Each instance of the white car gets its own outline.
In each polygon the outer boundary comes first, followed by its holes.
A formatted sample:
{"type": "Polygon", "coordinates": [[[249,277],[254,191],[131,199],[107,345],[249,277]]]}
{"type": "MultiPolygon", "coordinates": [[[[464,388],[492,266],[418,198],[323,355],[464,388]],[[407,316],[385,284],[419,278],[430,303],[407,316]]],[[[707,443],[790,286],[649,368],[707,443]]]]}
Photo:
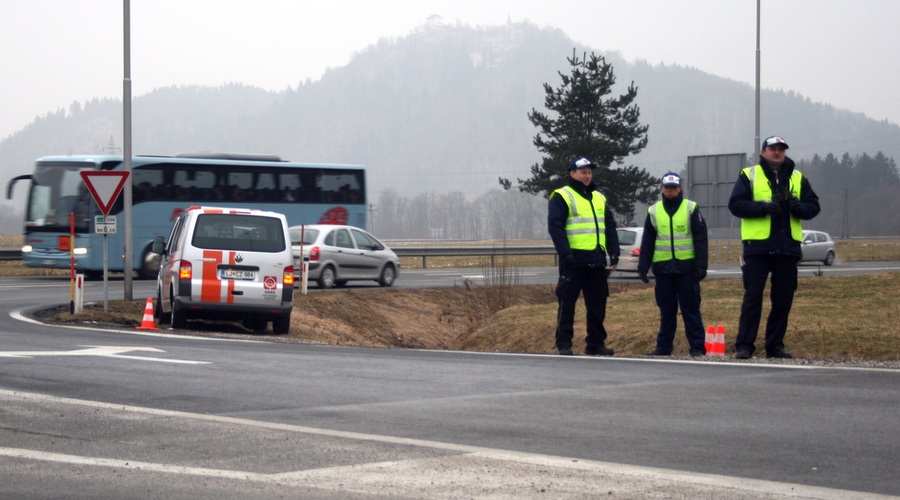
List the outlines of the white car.
{"type": "Polygon", "coordinates": [[[644,228],[642,227],[625,227],[621,228],[617,228],[617,232],[620,246],[620,258],[616,270],[627,272],[637,272],[640,253],[640,249],[644,228]]]}
{"type": "Polygon", "coordinates": [[[308,281],[315,281],[320,288],[342,287],[350,280],[374,280],[384,287],[391,287],[399,274],[400,264],[398,256],[389,248],[369,233],[359,228],[342,225],[315,224],[317,225],[291,226],[289,230],[298,279],[303,257],[309,258],[308,281]]]}
{"type": "Polygon", "coordinates": [[[819,231],[807,230],[803,230],[801,243],[802,257],[801,261],[821,261],[825,266],[830,266],[834,263],[836,256],[836,250],[834,241],[829,234],[819,231]]]}

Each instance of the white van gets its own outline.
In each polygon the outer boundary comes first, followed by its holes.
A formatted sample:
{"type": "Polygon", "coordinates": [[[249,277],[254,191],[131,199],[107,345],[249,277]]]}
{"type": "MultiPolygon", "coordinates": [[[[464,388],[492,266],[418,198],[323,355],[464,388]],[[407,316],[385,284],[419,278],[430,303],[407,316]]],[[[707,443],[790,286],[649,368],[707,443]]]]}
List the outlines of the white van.
{"type": "Polygon", "coordinates": [[[292,250],[285,216],[279,213],[249,209],[193,206],[181,213],[175,221],[167,241],[160,236],[154,238],[153,251],[162,255],[158,274],[156,314],[160,324],[171,322],[173,328],[184,328],[188,319],[205,318],[242,320],[245,326],[257,332],[264,332],[270,320],[275,334],[288,334],[293,303],[294,273],[292,250]]]}

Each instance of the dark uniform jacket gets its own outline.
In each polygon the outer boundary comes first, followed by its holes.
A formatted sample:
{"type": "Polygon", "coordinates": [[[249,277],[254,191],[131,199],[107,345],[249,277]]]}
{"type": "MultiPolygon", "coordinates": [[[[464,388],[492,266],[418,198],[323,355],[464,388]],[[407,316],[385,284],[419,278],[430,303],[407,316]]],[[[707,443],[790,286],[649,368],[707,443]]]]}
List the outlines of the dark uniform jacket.
{"type": "MultiPolygon", "coordinates": [[[[790,204],[787,196],[778,194],[776,190],[787,188],[790,184],[790,179],[796,164],[787,156],[780,169],[776,170],[769,166],[764,158],[760,157],[760,163],[767,179],[756,179],[755,182],[769,182],[772,187],[773,195],[781,206],[781,212],[771,216],[771,230],[768,240],[743,240],[743,255],[788,255],[802,257],[801,244],[792,238],[790,226],[790,204]]],[[[741,172],[734,187],[727,207],[735,217],[742,218],[763,217],[769,215],[763,202],[753,200],[753,192],[748,177],[741,172]]],[[[800,196],[801,205],[800,220],[808,220],[814,218],[820,211],[819,201],[808,180],[804,174],[801,181],[800,196]]]]}
{"type": "MultiPolygon", "coordinates": [[[[652,261],[656,244],[657,232],[651,221],[649,212],[645,220],[638,267],[639,271],[648,272],[652,264],[654,275],[665,274],[683,274],[694,273],[696,268],[707,269],[708,265],[708,240],[706,224],[698,208],[690,214],[690,224],[695,254],[695,258],[690,260],[683,260],[673,259],[666,261],[654,263],[652,261]]],[[[682,193],[672,199],[662,198],[662,205],[668,215],[673,215],[684,201],[682,193]]],[[[663,214],[657,213],[657,218],[666,216],[663,214]]]]}
{"type": "MultiPolygon", "coordinates": [[[[594,265],[602,267],[606,265],[608,255],[617,261],[620,252],[616,222],[607,200],[605,211],[605,224],[606,248],[599,248],[593,251],[572,250],[569,245],[565,229],[566,224],[569,214],[569,208],[562,196],[555,194],[549,199],[548,218],[548,231],[560,260],[560,265],[567,254],[572,254],[575,260],[575,265],[580,266],[594,265]]],[[[587,186],[580,182],[570,178],[568,185],[580,195],[586,199],[591,200],[596,187],[593,183],[587,186]]]]}

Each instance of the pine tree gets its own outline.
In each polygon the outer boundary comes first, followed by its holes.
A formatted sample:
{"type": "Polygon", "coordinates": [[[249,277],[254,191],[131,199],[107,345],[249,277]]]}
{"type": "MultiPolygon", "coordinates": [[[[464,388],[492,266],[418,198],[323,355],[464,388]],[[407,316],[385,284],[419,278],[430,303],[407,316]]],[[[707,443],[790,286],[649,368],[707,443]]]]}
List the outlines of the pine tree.
{"type": "MultiPolygon", "coordinates": [[[[621,221],[631,223],[634,217],[634,203],[639,202],[648,204],[656,200],[659,181],[643,169],[633,166],[611,168],[615,165],[622,165],[626,156],[640,152],[647,144],[648,126],[639,124],[640,112],[634,101],[638,93],[633,81],[626,93],[616,97],[610,96],[612,87],[616,81],[612,66],[603,57],[591,53],[589,57],[578,58],[573,51],[573,56],[567,59],[571,66],[571,75],[559,74],[562,84],[558,89],[545,82],[545,106],[554,116],[532,109],[527,118],[540,130],[532,142],[545,155],[541,163],[531,166],[532,177],[526,180],[518,179],[518,188],[526,193],[546,195],[568,182],[567,166],[573,157],[584,156],[598,165],[594,172],[594,181],[605,195],[614,212],[621,221]]],[[[513,185],[508,179],[500,178],[500,183],[506,190],[513,185]]]]}

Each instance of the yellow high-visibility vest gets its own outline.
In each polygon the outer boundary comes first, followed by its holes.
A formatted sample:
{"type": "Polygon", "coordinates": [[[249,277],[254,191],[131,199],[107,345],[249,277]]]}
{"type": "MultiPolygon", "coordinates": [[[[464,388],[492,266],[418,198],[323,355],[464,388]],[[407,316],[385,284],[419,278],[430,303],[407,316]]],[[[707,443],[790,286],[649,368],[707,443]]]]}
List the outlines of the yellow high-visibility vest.
{"type": "Polygon", "coordinates": [[[651,222],[657,233],[652,262],[662,262],[674,259],[681,260],[688,260],[696,258],[690,224],[690,216],[697,208],[697,204],[689,200],[684,200],[676,211],[671,217],[665,210],[661,200],[648,208],[651,222]],[[660,212],[664,215],[660,217],[656,214],[660,212]]]}
{"type": "MultiPolygon", "coordinates": [[[[761,165],[744,168],[741,172],[749,179],[754,201],[773,201],[772,187],[767,178],[761,165]]],[[[741,240],[765,240],[769,238],[771,230],[771,216],[767,214],[761,217],[741,218],[741,240]]],[[[798,170],[794,170],[790,178],[790,192],[794,197],[799,198],[800,194],[802,175],[798,170]]],[[[802,225],[800,219],[790,215],[791,238],[799,242],[802,238],[802,225]]]]}
{"type": "Polygon", "coordinates": [[[605,197],[597,191],[593,191],[591,200],[586,199],[568,185],[553,192],[562,196],[569,209],[565,229],[570,248],[574,250],[594,250],[600,247],[604,252],[606,249],[605,220],[605,197]]]}

